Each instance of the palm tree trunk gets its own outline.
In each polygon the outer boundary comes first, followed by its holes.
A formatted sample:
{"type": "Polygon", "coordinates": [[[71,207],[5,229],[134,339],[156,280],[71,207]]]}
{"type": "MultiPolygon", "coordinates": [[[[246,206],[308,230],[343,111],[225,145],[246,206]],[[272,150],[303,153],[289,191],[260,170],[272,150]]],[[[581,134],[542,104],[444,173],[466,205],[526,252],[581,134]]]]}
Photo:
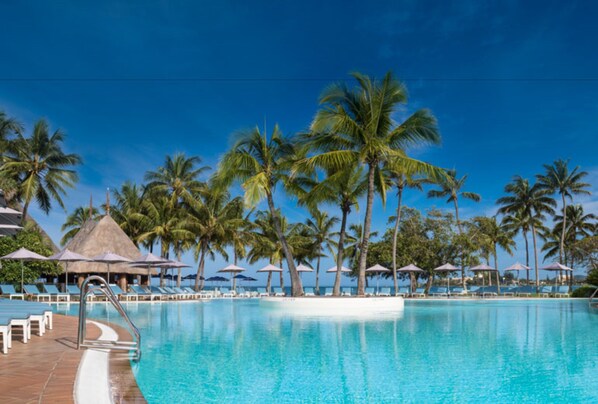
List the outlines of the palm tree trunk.
{"type": "Polygon", "coordinates": [[[497,289],[499,294],[500,294],[500,281],[498,267],[497,250],[495,244],[494,249],[494,266],[497,271],[496,272],[497,289]]]}
{"type": "Polygon", "coordinates": [[[273,198],[270,192],[267,195],[268,206],[273,219],[274,228],[281,243],[284,254],[286,259],[290,274],[291,282],[291,293],[293,297],[298,297],[303,295],[303,289],[301,280],[295,266],[294,260],[286,239],[282,231],[280,220],[278,213],[275,208],[273,198]]]}
{"type": "MultiPolygon", "coordinates": [[[[178,268],[178,272],[177,277],[176,287],[179,288],[181,287],[182,273],[182,268],[178,268]]],[[[181,261],[181,254],[180,250],[177,249],[176,255],[178,263],[179,262],[181,261]]]]}
{"type": "Polygon", "coordinates": [[[28,201],[27,200],[24,204],[22,212],[21,225],[22,226],[24,226],[25,222],[27,217],[28,209],[30,202],[28,201]]]}
{"type": "Polygon", "coordinates": [[[365,296],[365,285],[366,279],[365,272],[367,259],[368,247],[371,229],[372,212],[374,196],[375,163],[369,163],[368,182],[368,187],[367,200],[364,223],[364,231],[361,243],[361,247],[359,264],[358,285],[357,296],[365,296]]]}
{"type": "MultiPolygon", "coordinates": [[[[527,235],[527,231],[523,231],[524,241],[525,241],[526,259],[526,266],[529,267],[529,244],[527,235]]],[[[529,269],[526,269],[527,281],[528,286],[529,284],[529,269]]]]}
{"type": "Polygon", "coordinates": [[[321,259],[320,254],[317,259],[316,271],[315,288],[315,294],[319,295],[319,279],[320,263],[321,259]]]}
{"type": "MultiPolygon", "coordinates": [[[[455,215],[459,235],[463,234],[462,233],[462,229],[460,220],[459,215],[457,196],[456,195],[453,199],[455,209],[456,217],[455,215]]],[[[461,253],[461,275],[462,285],[463,289],[466,289],[465,278],[464,274],[465,268],[465,261],[463,251],[461,253]]]]}
{"type": "Polygon", "coordinates": [[[397,270],[396,254],[397,252],[397,243],[398,233],[401,215],[402,199],[403,188],[399,186],[398,189],[398,205],[397,207],[395,223],[393,231],[392,257],[393,271],[393,280],[395,293],[396,295],[398,291],[397,270]]]}
{"type": "Polygon", "coordinates": [[[342,209],[342,215],[341,226],[339,236],[339,238],[336,267],[337,265],[337,271],[335,274],[335,280],[333,290],[333,296],[340,296],[341,270],[342,265],[344,258],[344,242],[346,230],[347,217],[349,212],[348,209],[342,209]]]}
{"type": "Polygon", "coordinates": [[[196,276],[194,289],[197,293],[200,290],[202,290],[204,286],[204,281],[200,279],[203,277],[204,272],[205,258],[206,250],[205,245],[202,241],[202,245],[200,251],[200,258],[197,271],[197,276],[196,276]]]}
{"type": "Polygon", "coordinates": [[[537,247],[535,226],[532,224],[531,228],[532,230],[532,237],[534,254],[535,266],[535,270],[536,282],[535,280],[536,286],[536,293],[538,293],[539,287],[539,277],[538,258],[537,247]]]}
{"type": "MultiPolygon", "coordinates": [[[[162,257],[165,257],[166,259],[167,249],[167,243],[166,243],[163,241],[161,241],[161,251],[162,257]]],[[[164,272],[165,271],[162,267],[160,270],[160,287],[165,287],[164,272]]]]}
{"type": "Polygon", "coordinates": [[[559,262],[563,263],[564,251],[565,236],[566,230],[566,201],[564,193],[561,193],[562,201],[562,209],[563,221],[560,240],[559,249],[559,262]]]}
{"type": "Polygon", "coordinates": [[[271,292],[271,288],[272,272],[268,272],[267,282],[266,289],[269,295],[271,292]]]}
{"type": "MultiPolygon", "coordinates": [[[[280,287],[283,291],[284,293],[284,280],[283,276],[284,272],[281,272],[279,273],[280,287]]],[[[283,268],[283,264],[282,260],[278,263],[280,264],[280,268],[283,268]]]]}

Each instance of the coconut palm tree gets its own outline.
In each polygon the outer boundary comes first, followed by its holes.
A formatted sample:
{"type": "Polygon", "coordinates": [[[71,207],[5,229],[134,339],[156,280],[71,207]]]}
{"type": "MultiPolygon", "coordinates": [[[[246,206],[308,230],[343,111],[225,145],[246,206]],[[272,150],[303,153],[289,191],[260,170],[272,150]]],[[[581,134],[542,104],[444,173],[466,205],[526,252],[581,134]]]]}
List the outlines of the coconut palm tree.
{"type": "Polygon", "coordinates": [[[253,207],[264,198],[267,200],[268,208],[273,220],[273,227],[279,239],[290,272],[292,293],[293,296],[301,296],[303,292],[301,281],[295,265],[293,255],[281,226],[281,218],[274,201],[275,190],[278,183],[288,181],[290,168],[295,154],[294,144],[283,136],[278,126],[275,127],[269,139],[257,128],[240,134],[239,138],[230,151],[224,154],[220,162],[217,174],[217,179],[220,184],[227,185],[236,180],[240,181],[244,189],[244,197],[246,205],[253,207]]]}
{"type": "Polygon", "coordinates": [[[188,227],[195,236],[195,244],[194,255],[198,261],[197,276],[195,282],[195,291],[203,288],[203,281],[206,256],[214,259],[216,252],[228,261],[228,254],[225,248],[232,235],[245,222],[241,214],[243,207],[243,202],[241,198],[230,198],[230,194],[226,190],[213,186],[210,192],[196,198],[199,202],[192,205],[188,227]]]}
{"type": "Polygon", "coordinates": [[[479,216],[478,217],[474,217],[470,223],[470,226],[474,232],[478,233],[487,240],[491,248],[490,252],[493,256],[494,260],[494,266],[498,271],[498,256],[497,251],[499,247],[511,256],[513,255],[513,251],[516,247],[516,243],[513,239],[515,233],[506,226],[498,222],[495,216],[491,217],[479,216]]]}
{"type": "MultiPolygon", "coordinates": [[[[438,177],[435,181],[439,188],[440,189],[428,191],[428,198],[447,198],[446,203],[453,203],[455,210],[455,217],[459,235],[463,235],[462,226],[459,215],[459,206],[458,201],[460,197],[474,201],[479,202],[481,198],[479,194],[460,190],[464,187],[467,178],[467,174],[460,178],[457,178],[456,170],[452,169],[447,171],[445,176],[438,177]]],[[[465,288],[465,269],[462,261],[461,275],[463,288],[465,288]]]]}
{"type": "Polygon", "coordinates": [[[206,166],[198,167],[201,163],[201,159],[197,156],[187,157],[182,153],[178,153],[173,156],[166,156],[164,166],[160,167],[155,171],[148,171],[145,176],[145,180],[148,181],[147,187],[148,191],[162,193],[170,196],[170,205],[176,208],[183,202],[191,202],[194,194],[202,192],[206,185],[198,179],[200,175],[210,168],[206,166]]]}
{"type": "MultiPolygon", "coordinates": [[[[148,232],[150,222],[146,215],[144,201],[144,188],[130,181],[126,181],[119,189],[112,189],[113,204],[110,209],[110,215],[135,244],[138,248],[140,235],[148,232]]],[[[153,239],[147,238],[144,246],[153,251],[153,239]]]]}
{"type": "Polygon", "coordinates": [[[72,213],[68,215],[64,223],[61,228],[61,231],[67,231],[63,236],[60,242],[62,246],[65,246],[79,231],[83,225],[87,220],[97,220],[100,216],[98,209],[94,207],[77,207],[72,213]]]}
{"type": "Polygon", "coordinates": [[[553,214],[556,203],[550,196],[550,191],[538,184],[530,185],[528,180],[516,175],[511,183],[507,184],[504,189],[508,195],[498,199],[497,203],[502,206],[499,208],[498,213],[505,214],[514,214],[519,211],[530,218],[534,256],[536,283],[536,290],[539,286],[539,274],[537,244],[537,222],[544,220],[546,214],[553,214]]]}
{"type": "Polygon", "coordinates": [[[395,123],[393,116],[399,106],[407,102],[407,92],[405,86],[389,72],[379,81],[358,73],[351,74],[357,82],[356,88],[349,88],[345,83],[337,83],[326,89],[320,99],[321,108],[316,115],[311,125],[311,133],[306,136],[307,143],[316,155],[306,159],[306,164],[336,170],[352,165],[362,164],[366,166],[368,186],[364,223],[364,230],[359,264],[358,285],[358,295],[365,295],[365,271],[369,239],[370,239],[373,203],[376,190],[376,182],[380,183],[382,200],[385,200],[385,183],[381,167],[384,162],[390,159],[401,159],[417,168],[424,174],[427,169],[420,162],[407,157],[406,151],[409,146],[431,143],[439,143],[440,139],[436,124],[436,120],[428,110],[418,110],[401,123],[395,123]]]}
{"type": "Polygon", "coordinates": [[[590,185],[582,181],[589,173],[580,170],[578,165],[573,170],[569,170],[568,161],[559,159],[555,161],[552,165],[544,165],[545,173],[536,176],[538,182],[540,187],[551,192],[560,194],[562,202],[563,225],[561,228],[561,233],[559,251],[559,260],[562,261],[564,257],[566,224],[567,217],[566,213],[567,209],[567,199],[573,201],[573,195],[585,194],[587,195],[592,194],[587,189],[590,185]]]}
{"type": "Polygon", "coordinates": [[[335,224],[339,222],[338,217],[330,216],[327,212],[314,209],[310,210],[311,217],[306,219],[305,225],[307,232],[306,236],[310,239],[314,247],[313,253],[316,258],[316,271],[315,290],[319,292],[319,278],[321,257],[324,256],[324,249],[330,250],[332,243],[333,228],[335,224]]]}
{"type": "Polygon", "coordinates": [[[307,206],[311,209],[316,209],[322,204],[330,204],[338,206],[341,212],[341,224],[338,233],[338,242],[329,241],[329,248],[332,252],[336,248],[335,260],[337,265],[337,270],[333,290],[333,296],[340,296],[341,268],[345,258],[345,247],[348,217],[353,208],[359,209],[358,200],[367,192],[367,181],[363,174],[364,170],[358,167],[349,166],[340,170],[327,170],[325,179],[319,180],[312,171],[312,176],[308,177],[296,178],[294,182],[306,192],[299,193],[299,203],[307,206]]]}
{"type": "Polygon", "coordinates": [[[57,202],[64,210],[64,204],[62,198],[66,193],[66,188],[73,188],[78,178],[78,174],[71,168],[81,163],[81,159],[78,155],[64,153],[62,146],[65,135],[58,129],[51,136],[49,127],[46,121],[42,119],[35,124],[31,137],[27,138],[20,134],[12,142],[0,171],[3,174],[15,179],[17,186],[17,194],[23,203],[22,222],[26,220],[27,215],[30,204],[35,199],[40,209],[46,213],[50,211],[53,201],[57,202]]]}
{"type": "Polygon", "coordinates": [[[12,136],[22,133],[23,129],[22,124],[15,119],[8,116],[4,111],[0,111],[0,156],[3,156],[5,152],[7,147],[7,143],[12,136]]]}

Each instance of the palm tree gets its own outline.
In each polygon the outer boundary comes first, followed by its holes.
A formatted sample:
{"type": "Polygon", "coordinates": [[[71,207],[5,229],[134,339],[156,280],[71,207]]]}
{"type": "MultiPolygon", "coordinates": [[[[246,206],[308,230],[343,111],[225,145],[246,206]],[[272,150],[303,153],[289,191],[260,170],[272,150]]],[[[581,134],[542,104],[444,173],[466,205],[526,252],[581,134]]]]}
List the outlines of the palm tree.
{"type": "Polygon", "coordinates": [[[401,159],[410,164],[421,173],[426,173],[428,166],[407,157],[405,150],[410,146],[428,143],[436,144],[441,140],[436,125],[436,120],[428,110],[418,110],[399,125],[392,118],[398,107],[407,102],[407,92],[405,86],[388,72],[380,82],[359,73],[351,74],[358,84],[356,88],[349,88],[346,84],[338,83],[327,88],[319,100],[323,106],[316,115],[311,125],[311,133],[306,136],[312,152],[320,153],[307,159],[305,164],[338,170],[349,165],[364,164],[367,168],[367,178],[368,184],[363,237],[359,264],[358,287],[358,295],[365,295],[365,269],[371,229],[372,213],[376,182],[380,184],[382,200],[385,201],[385,189],[381,166],[386,161],[393,159],[401,159]]]}
{"type": "MultiPolygon", "coordinates": [[[[546,229],[541,220],[536,217],[529,216],[525,210],[519,210],[503,216],[502,223],[506,230],[515,233],[521,230],[524,240],[526,257],[525,266],[530,267],[528,234],[531,230],[532,222],[537,232],[541,233],[546,229]]],[[[529,283],[529,270],[526,270],[527,285],[529,283]]]]}
{"type": "Polygon", "coordinates": [[[49,132],[49,127],[46,121],[41,119],[34,126],[33,133],[29,139],[19,134],[17,138],[13,141],[0,171],[4,174],[15,179],[17,183],[17,192],[23,203],[22,222],[26,219],[30,204],[34,198],[42,211],[49,213],[54,199],[64,210],[62,196],[66,193],[65,188],[73,188],[78,178],[77,173],[70,168],[81,163],[80,157],[75,154],[66,154],[62,149],[62,143],[65,136],[60,130],[56,130],[51,136],[49,132]]]}
{"type": "Polygon", "coordinates": [[[4,111],[0,111],[0,156],[4,155],[6,148],[6,142],[9,141],[10,137],[14,135],[19,134],[23,131],[23,127],[21,123],[16,120],[16,119],[8,117],[4,111]]]}
{"type": "Polygon", "coordinates": [[[568,161],[558,159],[551,165],[544,165],[545,173],[536,176],[540,187],[551,192],[560,194],[562,201],[563,225],[561,229],[561,233],[559,251],[559,260],[562,261],[564,257],[566,224],[567,217],[566,213],[567,209],[567,198],[572,201],[574,195],[584,194],[588,195],[592,193],[586,189],[590,185],[581,181],[589,174],[584,171],[579,171],[579,165],[570,171],[568,165],[568,161]]]}
{"type": "Polygon", "coordinates": [[[270,139],[260,133],[258,128],[240,134],[240,137],[229,152],[225,153],[220,162],[217,177],[221,184],[226,185],[235,180],[241,181],[244,189],[244,198],[247,205],[252,207],[266,197],[269,211],[272,216],[274,229],[280,241],[289,270],[291,279],[292,296],[301,296],[303,292],[301,281],[295,265],[293,256],[287,240],[281,226],[281,218],[274,202],[275,189],[277,184],[288,180],[288,173],[295,155],[295,149],[292,143],[284,137],[276,125],[270,139]]]}
{"type": "MultiPolygon", "coordinates": [[[[138,241],[142,243],[149,241],[160,241],[161,248],[160,255],[168,259],[170,248],[178,241],[192,238],[194,235],[188,228],[188,218],[184,216],[182,210],[176,210],[172,209],[170,198],[167,195],[155,194],[144,199],[144,203],[145,219],[148,224],[148,230],[143,233],[138,237],[138,241]]],[[[160,284],[164,286],[164,270],[162,270],[160,276],[160,284]]]]}
{"type": "MultiPolygon", "coordinates": [[[[479,194],[471,192],[461,191],[467,179],[467,174],[460,178],[457,178],[456,170],[452,169],[447,171],[445,176],[437,177],[436,182],[440,189],[428,191],[428,198],[447,198],[446,203],[453,203],[455,210],[455,217],[459,235],[462,235],[462,227],[459,215],[459,208],[458,199],[460,197],[474,201],[479,202],[481,198],[479,194]]],[[[464,289],[465,287],[465,272],[464,265],[463,261],[461,267],[462,283],[464,289]]]]}
{"type": "Polygon", "coordinates": [[[490,252],[493,256],[495,269],[499,270],[497,251],[499,247],[510,255],[513,256],[513,249],[517,246],[513,238],[515,233],[511,231],[503,224],[499,224],[495,216],[489,217],[480,216],[473,218],[471,223],[474,231],[478,233],[487,240],[491,248],[490,252]]]}
{"type": "Polygon", "coordinates": [[[179,153],[172,156],[166,156],[164,166],[160,167],[155,171],[148,171],[145,176],[145,180],[150,182],[146,185],[148,190],[166,194],[169,195],[171,206],[176,208],[183,202],[191,202],[194,194],[202,192],[206,185],[197,178],[210,167],[197,167],[202,162],[199,156],[186,157],[183,153],[179,153]]]}
{"type": "Polygon", "coordinates": [[[62,231],[68,230],[63,236],[60,242],[62,246],[65,246],[79,231],[83,225],[87,220],[97,220],[100,216],[98,209],[94,207],[77,207],[72,213],[68,215],[64,223],[61,228],[61,232],[62,231]]]}
{"type": "Polygon", "coordinates": [[[387,176],[393,185],[397,190],[397,207],[395,217],[390,219],[394,221],[392,249],[392,261],[393,279],[395,294],[398,290],[397,271],[397,262],[396,258],[397,252],[397,243],[402,210],[402,201],[403,193],[406,188],[422,191],[423,190],[422,185],[431,181],[429,179],[421,177],[415,177],[413,173],[408,170],[408,167],[404,167],[399,159],[398,163],[393,165],[393,161],[388,162],[385,168],[386,168],[388,172],[387,176]]]}
{"type": "Polygon", "coordinates": [[[550,192],[538,184],[530,185],[528,180],[516,175],[513,181],[505,186],[505,192],[510,195],[499,198],[497,202],[501,207],[497,212],[503,214],[514,214],[519,211],[526,216],[530,218],[530,224],[532,235],[535,267],[536,285],[537,290],[539,286],[539,275],[537,245],[536,235],[537,233],[537,222],[543,220],[545,214],[553,214],[556,202],[549,196],[550,192]]]}
{"type": "Polygon", "coordinates": [[[207,256],[214,258],[216,252],[228,260],[228,254],[225,248],[231,237],[245,221],[241,214],[243,207],[243,202],[241,198],[230,199],[230,193],[213,185],[210,192],[202,196],[200,201],[197,196],[198,203],[193,203],[189,228],[195,236],[195,258],[198,262],[197,275],[195,282],[195,291],[203,289],[203,283],[205,260],[207,256]]]}
{"type": "MultiPolygon", "coordinates": [[[[118,189],[111,189],[114,202],[110,209],[110,215],[127,235],[134,242],[137,247],[139,246],[139,237],[143,234],[148,232],[150,222],[146,216],[144,200],[144,189],[133,182],[127,181],[118,189]]],[[[145,246],[153,251],[153,240],[150,238],[146,240],[145,246]]],[[[146,195],[149,199],[151,196],[146,195]]]]}
{"type": "Polygon", "coordinates": [[[319,205],[324,203],[333,204],[339,207],[341,211],[341,221],[340,230],[335,234],[338,234],[338,242],[330,241],[329,246],[330,251],[335,246],[337,251],[335,257],[337,268],[333,291],[334,296],[340,296],[341,268],[345,258],[345,250],[347,219],[353,208],[359,209],[358,200],[367,192],[367,181],[364,176],[362,168],[349,167],[336,171],[332,170],[328,170],[324,179],[319,181],[313,172],[311,177],[296,178],[295,182],[307,188],[307,192],[299,193],[299,200],[300,204],[304,204],[311,209],[317,209],[319,205]]]}
{"type": "Polygon", "coordinates": [[[307,232],[306,236],[309,237],[315,247],[313,251],[316,258],[316,271],[315,290],[319,292],[319,277],[321,257],[322,257],[324,248],[330,249],[332,242],[332,229],[339,220],[337,217],[331,216],[326,212],[315,209],[310,210],[311,217],[306,220],[305,225],[307,228],[307,232]]]}

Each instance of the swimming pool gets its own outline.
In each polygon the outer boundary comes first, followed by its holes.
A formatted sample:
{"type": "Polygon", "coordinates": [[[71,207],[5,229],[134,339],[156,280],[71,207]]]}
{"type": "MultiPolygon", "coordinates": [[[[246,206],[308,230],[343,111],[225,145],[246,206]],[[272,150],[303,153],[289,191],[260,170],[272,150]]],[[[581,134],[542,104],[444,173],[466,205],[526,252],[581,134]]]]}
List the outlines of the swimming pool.
{"type": "MultiPolygon", "coordinates": [[[[141,363],[133,365],[138,384],[149,403],[176,402],[397,402],[488,402],[589,402],[598,399],[598,315],[590,312],[586,301],[560,300],[406,301],[404,312],[375,318],[341,319],[288,315],[263,308],[256,299],[235,301],[223,299],[209,302],[157,303],[127,304],[127,309],[143,335],[141,363]]],[[[93,304],[89,316],[118,322],[116,314],[104,304],[93,304]]],[[[71,305],[70,312],[75,315],[78,305],[71,305]]]]}

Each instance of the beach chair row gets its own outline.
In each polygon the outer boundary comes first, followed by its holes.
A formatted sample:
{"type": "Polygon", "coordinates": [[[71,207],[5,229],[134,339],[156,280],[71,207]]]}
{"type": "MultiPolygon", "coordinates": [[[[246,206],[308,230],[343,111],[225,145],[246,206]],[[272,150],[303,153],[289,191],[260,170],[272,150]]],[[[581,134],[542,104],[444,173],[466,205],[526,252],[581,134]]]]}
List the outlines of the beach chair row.
{"type": "MultiPolygon", "coordinates": [[[[424,297],[428,296],[433,297],[459,296],[480,297],[530,297],[536,294],[536,286],[527,285],[525,286],[501,286],[500,289],[496,286],[487,286],[483,287],[477,286],[472,286],[466,290],[460,287],[452,287],[449,289],[445,287],[432,286],[426,295],[425,288],[417,288],[415,292],[411,293],[407,288],[399,288],[399,295],[406,297],[424,297]]],[[[539,289],[538,294],[541,297],[570,297],[569,286],[544,286],[539,289]]]]}
{"type": "Polygon", "coordinates": [[[43,336],[46,329],[53,329],[53,315],[50,306],[46,304],[34,302],[28,302],[21,300],[0,299],[0,335],[2,339],[2,353],[7,354],[12,345],[13,334],[16,337],[18,332],[23,343],[27,343],[31,338],[32,328],[35,328],[39,336],[43,336]]]}

